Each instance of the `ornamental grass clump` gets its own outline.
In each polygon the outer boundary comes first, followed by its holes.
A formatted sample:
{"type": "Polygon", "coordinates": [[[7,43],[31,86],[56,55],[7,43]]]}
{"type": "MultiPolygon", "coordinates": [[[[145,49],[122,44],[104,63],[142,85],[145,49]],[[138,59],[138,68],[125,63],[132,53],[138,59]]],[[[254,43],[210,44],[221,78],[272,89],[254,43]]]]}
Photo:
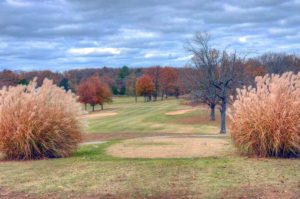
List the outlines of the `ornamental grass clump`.
{"type": "Polygon", "coordinates": [[[233,108],[230,110],[229,115],[231,119],[231,128],[230,132],[233,140],[238,149],[243,153],[250,155],[256,155],[262,157],[299,157],[300,151],[300,73],[294,75],[292,72],[288,72],[281,75],[276,75],[274,74],[256,78],[256,87],[254,88],[250,87],[237,90],[237,98],[233,104],[233,108]]]}
{"type": "Polygon", "coordinates": [[[53,84],[51,80],[45,79],[42,86],[37,88],[36,80],[32,81],[28,86],[19,85],[15,87],[5,87],[0,90],[0,151],[5,155],[6,159],[15,160],[23,160],[49,158],[55,158],[66,157],[76,150],[78,144],[81,140],[80,124],[79,117],[82,113],[80,104],[76,102],[75,96],[71,93],[67,92],[53,84]]]}

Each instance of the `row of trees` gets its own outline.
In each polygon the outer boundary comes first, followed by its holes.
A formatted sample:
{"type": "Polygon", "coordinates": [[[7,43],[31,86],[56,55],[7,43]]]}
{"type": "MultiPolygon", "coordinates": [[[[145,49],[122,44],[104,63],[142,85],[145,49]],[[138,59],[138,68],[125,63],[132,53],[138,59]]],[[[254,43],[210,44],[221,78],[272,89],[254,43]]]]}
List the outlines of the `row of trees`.
{"type": "MultiPolygon", "coordinates": [[[[37,83],[39,87],[45,78],[52,79],[55,84],[68,90],[76,91],[77,87],[81,81],[94,75],[98,75],[104,83],[108,85],[113,95],[135,95],[135,89],[134,87],[136,79],[146,74],[152,77],[156,90],[161,94],[161,90],[159,87],[160,72],[163,67],[156,66],[145,68],[129,68],[126,66],[119,68],[108,68],[108,67],[89,69],[83,69],[69,70],[62,73],[54,72],[48,70],[40,71],[31,71],[27,72],[21,71],[15,71],[5,70],[0,73],[0,87],[21,84],[27,84],[35,77],[37,77],[37,83]]],[[[300,67],[300,59],[298,56],[281,53],[267,53],[258,57],[243,59],[241,70],[243,71],[241,78],[245,84],[253,84],[253,78],[256,74],[263,75],[269,73],[281,74],[287,71],[298,71],[300,67]]],[[[185,74],[189,74],[193,68],[189,64],[187,67],[179,68],[172,68],[176,70],[178,77],[178,86],[180,89],[180,94],[188,93],[193,90],[190,81],[192,77],[186,77],[185,74]]],[[[156,94],[152,93],[155,99],[156,94]]],[[[192,70],[192,74],[196,73],[192,70]]]]}
{"type": "Polygon", "coordinates": [[[180,93],[181,90],[183,94],[183,89],[180,89],[181,85],[180,79],[178,73],[178,71],[174,68],[170,67],[166,67],[154,66],[156,67],[152,67],[144,69],[143,72],[144,75],[137,79],[136,83],[130,84],[135,87],[135,95],[141,95],[145,97],[145,101],[152,101],[150,100],[156,101],[160,95],[160,99],[163,100],[164,98],[168,98],[168,96],[172,95],[178,97],[180,93]]]}
{"type": "MultiPolygon", "coordinates": [[[[45,78],[52,79],[56,85],[63,87],[67,90],[72,90],[74,93],[81,81],[95,75],[99,76],[102,81],[107,84],[113,95],[135,95],[135,83],[137,79],[143,75],[150,75],[155,86],[155,90],[152,97],[155,99],[161,95],[163,91],[163,77],[161,77],[161,71],[164,67],[156,66],[145,68],[129,68],[126,66],[119,68],[109,68],[107,67],[91,69],[83,69],[69,70],[62,73],[49,71],[50,70],[38,71],[31,71],[27,72],[21,71],[15,71],[5,70],[0,73],[0,87],[12,85],[27,84],[35,77],[37,77],[37,83],[39,87],[45,78]]],[[[298,71],[300,67],[300,59],[298,56],[281,53],[267,53],[261,56],[247,59],[243,58],[240,70],[244,71],[239,74],[244,84],[253,84],[254,76],[258,74],[263,75],[269,73],[281,74],[287,71],[298,71]]],[[[186,67],[180,68],[172,68],[176,71],[178,78],[177,85],[179,89],[179,93],[182,94],[188,93],[194,90],[193,85],[191,82],[195,75],[194,67],[191,64],[186,67]],[[187,77],[187,74],[192,74],[192,77],[187,77]]],[[[197,77],[201,77],[199,73],[197,77]]]]}
{"type": "MultiPolygon", "coordinates": [[[[129,88],[128,91],[133,92],[131,94],[135,96],[135,100],[137,101],[137,96],[144,96],[146,102],[151,100],[156,101],[159,94],[161,95],[161,100],[162,100],[170,95],[174,95],[178,98],[179,94],[178,74],[175,68],[167,67],[162,68],[158,66],[157,67],[147,68],[144,75],[137,78],[136,74],[130,74],[129,78],[126,80],[125,84],[129,88]]],[[[76,90],[80,102],[84,104],[87,110],[87,104],[92,105],[92,111],[94,111],[96,105],[100,105],[103,110],[103,104],[112,102],[112,93],[107,83],[101,79],[98,75],[94,75],[90,77],[81,81],[76,90]]]]}

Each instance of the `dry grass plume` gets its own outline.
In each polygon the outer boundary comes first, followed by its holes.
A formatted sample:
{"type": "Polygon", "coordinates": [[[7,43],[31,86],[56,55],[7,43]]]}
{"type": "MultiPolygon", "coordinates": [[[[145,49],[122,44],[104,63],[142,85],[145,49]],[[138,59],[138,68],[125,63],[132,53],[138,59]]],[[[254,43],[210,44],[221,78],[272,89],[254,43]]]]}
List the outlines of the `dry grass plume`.
{"type": "Polygon", "coordinates": [[[36,80],[32,81],[28,86],[19,85],[15,87],[5,87],[0,90],[0,151],[5,154],[7,159],[13,159],[22,160],[46,158],[56,158],[69,156],[76,148],[81,139],[80,124],[79,117],[82,113],[81,109],[81,105],[77,103],[74,95],[70,92],[66,93],[63,89],[56,86],[51,80],[45,79],[42,86],[37,88],[36,80]]]}
{"type": "Polygon", "coordinates": [[[274,157],[284,157],[299,156],[300,150],[300,73],[296,74],[289,72],[280,75],[276,75],[274,74],[256,78],[256,88],[251,87],[247,88],[239,89],[237,93],[237,98],[233,105],[233,107],[229,114],[231,119],[231,135],[235,144],[240,151],[247,154],[254,154],[263,157],[273,156],[274,157]]]}

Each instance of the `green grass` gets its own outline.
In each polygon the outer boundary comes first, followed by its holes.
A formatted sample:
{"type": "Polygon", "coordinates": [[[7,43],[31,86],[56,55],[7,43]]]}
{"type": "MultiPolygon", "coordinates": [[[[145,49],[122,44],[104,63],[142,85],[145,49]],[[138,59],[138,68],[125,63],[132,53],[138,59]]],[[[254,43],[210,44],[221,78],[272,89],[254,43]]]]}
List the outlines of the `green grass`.
{"type": "Polygon", "coordinates": [[[267,187],[272,187],[281,190],[286,190],[297,194],[297,189],[299,185],[300,173],[299,174],[300,160],[284,159],[257,159],[240,157],[234,154],[220,158],[213,157],[205,158],[142,159],[142,158],[131,159],[111,157],[105,154],[105,148],[118,141],[114,141],[99,145],[94,145],[84,146],[71,158],[51,160],[32,161],[22,162],[4,162],[0,164],[0,176],[1,188],[32,194],[36,196],[48,196],[62,198],[80,196],[99,196],[112,195],[116,197],[127,196],[130,198],[138,197],[137,198],[153,196],[165,196],[182,193],[196,197],[207,198],[214,198],[221,197],[226,191],[231,190],[237,193],[243,193],[243,187],[246,186],[254,188],[267,187]]]}
{"type": "Polygon", "coordinates": [[[190,106],[185,106],[180,104],[181,100],[171,99],[161,101],[144,103],[140,98],[137,104],[134,102],[134,98],[122,97],[114,98],[114,102],[105,106],[105,111],[117,112],[118,114],[114,116],[102,117],[90,119],[88,121],[88,126],[84,131],[95,133],[107,133],[116,132],[121,133],[123,132],[138,133],[197,133],[208,134],[217,132],[217,128],[213,125],[183,124],[176,123],[176,120],[186,117],[196,116],[203,114],[207,114],[205,111],[198,109],[182,115],[177,115],[169,116],[165,114],[168,112],[183,109],[194,109],[190,106]]]}

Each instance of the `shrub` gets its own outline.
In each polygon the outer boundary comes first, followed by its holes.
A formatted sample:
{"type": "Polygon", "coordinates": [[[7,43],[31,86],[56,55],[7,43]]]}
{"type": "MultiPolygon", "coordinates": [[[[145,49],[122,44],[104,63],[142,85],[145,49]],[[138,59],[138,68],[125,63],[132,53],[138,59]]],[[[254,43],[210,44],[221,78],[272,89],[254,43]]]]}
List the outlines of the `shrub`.
{"type": "Polygon", "coordinates": [[[21,160],[47,158],[56,158],[69,156],[76,148],[81,139],[79,116],[81,115],[81,105],[77,103],[74,95],[69,92],[67,93],[62,89],[53,84],[51,80],[45,79],[42,86],[38,88],[36,86],[36,80],[32,81],[28,86],[21,85],[14,87],[5,87],[0,90],[0,149],[5,155],[7,159],[14,159],[21,160]]]}
{"type": "Polygon", "coordinates": [[[299,156],[300,148],[300,72],[296,75],[290,72],[288,72],[281,75],[274,75],[274,74],[256,78],[256,88],[244,88],[237,91],[237,99],[233,104],[233,108],[230,112],[229,115],[232,121],[231,124],[231,136],[235,144],[240,151],[247,154],[254,154],[263,157],[271,156],[280,157],[284,157],[299,156]]]}

